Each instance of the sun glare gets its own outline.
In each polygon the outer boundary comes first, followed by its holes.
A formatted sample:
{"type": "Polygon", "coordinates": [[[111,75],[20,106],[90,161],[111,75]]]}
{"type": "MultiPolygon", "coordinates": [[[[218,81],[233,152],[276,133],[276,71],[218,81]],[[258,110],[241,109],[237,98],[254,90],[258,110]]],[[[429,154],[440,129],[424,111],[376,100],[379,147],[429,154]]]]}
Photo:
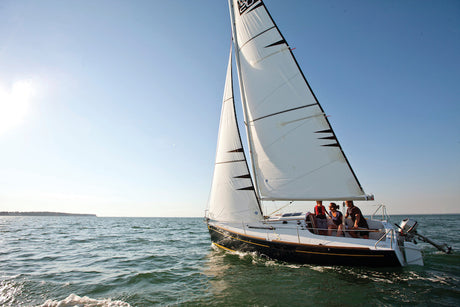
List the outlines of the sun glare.
{"type": "Polygon", "coordinates": [[[0,135],[11,129],[20,125],[24,122],[29,110],[31,98],[33,97],[35,91],[31,81],[18,81],[13,83],[10,90],[5,89],[4,87],[0,85],[0,135]]]}

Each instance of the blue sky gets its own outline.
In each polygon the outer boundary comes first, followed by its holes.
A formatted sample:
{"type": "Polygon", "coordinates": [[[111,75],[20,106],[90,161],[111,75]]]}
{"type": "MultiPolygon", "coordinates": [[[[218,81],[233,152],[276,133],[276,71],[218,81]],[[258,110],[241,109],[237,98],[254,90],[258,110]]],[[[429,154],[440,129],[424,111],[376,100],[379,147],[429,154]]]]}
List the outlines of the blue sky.
{"type": "MultiPolygon", "coordinates": [[[[58,211],[97,214],[101,216],[203,216],[210,189],[221,103],[231,34],[227,0],[189,1],[6,1],[0,2],[0,211],[58,211]]],[[[293,1],[266,0],[266,5],[290,45],[312,88],[326,112],[346,154],[366,192],[375,194],[377,201],[358,204],[366,212],[372,212],[375,204],[385,203],[390,213],[459,213],[460,190],[460,2],[412,0],[398,1],[293,1]]]]}

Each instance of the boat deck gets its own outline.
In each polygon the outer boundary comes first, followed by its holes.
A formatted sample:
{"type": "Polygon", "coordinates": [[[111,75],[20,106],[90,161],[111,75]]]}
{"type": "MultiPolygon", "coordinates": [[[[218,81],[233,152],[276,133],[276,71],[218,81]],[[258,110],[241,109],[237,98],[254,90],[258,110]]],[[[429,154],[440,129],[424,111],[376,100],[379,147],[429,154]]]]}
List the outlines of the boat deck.
{"type": "Polygon", "coordinates": [[[278,242],[290,244],[311,245],[316,245],[347,248],[361,248],[377,250],[392,250],[395,243],[393,236],[394,234],[391,227],[384,222],[376,221],[368,221],[370,225],[370,239],[354,238],[345,232],[346,236],[336,236],[335,230],[331,236],[317,234],[317,229],[309,227],[302,218],[284,220],[283,219],[272,220],[262,223],[255,224],[233,223],[221,223],[211,222],[211,224],[217,227],[239,235],[261,240],[272,242],[278,242]],[[372,226],[379,226],[379,228],[372,228],[372,226]]]}

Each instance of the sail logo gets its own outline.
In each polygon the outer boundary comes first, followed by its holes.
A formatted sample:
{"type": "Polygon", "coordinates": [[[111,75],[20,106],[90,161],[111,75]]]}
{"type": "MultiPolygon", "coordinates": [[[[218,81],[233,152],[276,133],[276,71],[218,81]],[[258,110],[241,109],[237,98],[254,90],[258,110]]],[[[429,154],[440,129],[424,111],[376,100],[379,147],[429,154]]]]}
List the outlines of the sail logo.
{"type": "Polygon", "coordinates": [[[242,14],[246,11],[257,2],[259,1],[257,0],[238,0],[238,6],[240,15],[242,14]]]}

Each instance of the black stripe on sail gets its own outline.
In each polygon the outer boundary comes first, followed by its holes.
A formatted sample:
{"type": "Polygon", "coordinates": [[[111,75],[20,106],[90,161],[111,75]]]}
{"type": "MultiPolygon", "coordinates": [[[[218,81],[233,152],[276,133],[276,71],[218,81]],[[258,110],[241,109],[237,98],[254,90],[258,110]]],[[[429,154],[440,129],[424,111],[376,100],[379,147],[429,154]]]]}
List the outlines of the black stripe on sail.
{"type": "Polygon", "coordinates": [[[250,179],[251,178],[250,174],[245,174],[247,175],[243,175],[232,177],[235,178],[245,178],[250,179]]]}
{"type": "Polygon", "coordinates": [[[243,152],[243,148],[239,148],[234,150],[228,151],[228,153],[243,152]]]}
{"type": "Polygon", "coordinates": [[[283,39],[279,41],[266,46],[264,47],[266,48],[276,46],[276,45],[287,44],[285,40],[283,39]]]}
{"type": "Polygon", "coordinates": [[[325,130],[315,131],[315,133],[333,133],[333,130],[331,129],[327,129],[325,130]]]}
{"type": "Polygon", "coordinates": [[[338,143],[333,143],[335,144],[330,144],[322,145],[320,146],[327,147],[340,147],[338,143]]]}
{"type": "Polygon", "coordinates": [[[239,162],[243,162],[247,161],[244,159],[240,159],[242,160],[233,160],[229,161],[217,162],[214,164],[223,164],[228,163],[239,162]]]}
{"type": "Polygon", "coordinates": [[[236,190],[254,190],[254,187],[252,186],[247,187],[238,189],[236,190]]]}

